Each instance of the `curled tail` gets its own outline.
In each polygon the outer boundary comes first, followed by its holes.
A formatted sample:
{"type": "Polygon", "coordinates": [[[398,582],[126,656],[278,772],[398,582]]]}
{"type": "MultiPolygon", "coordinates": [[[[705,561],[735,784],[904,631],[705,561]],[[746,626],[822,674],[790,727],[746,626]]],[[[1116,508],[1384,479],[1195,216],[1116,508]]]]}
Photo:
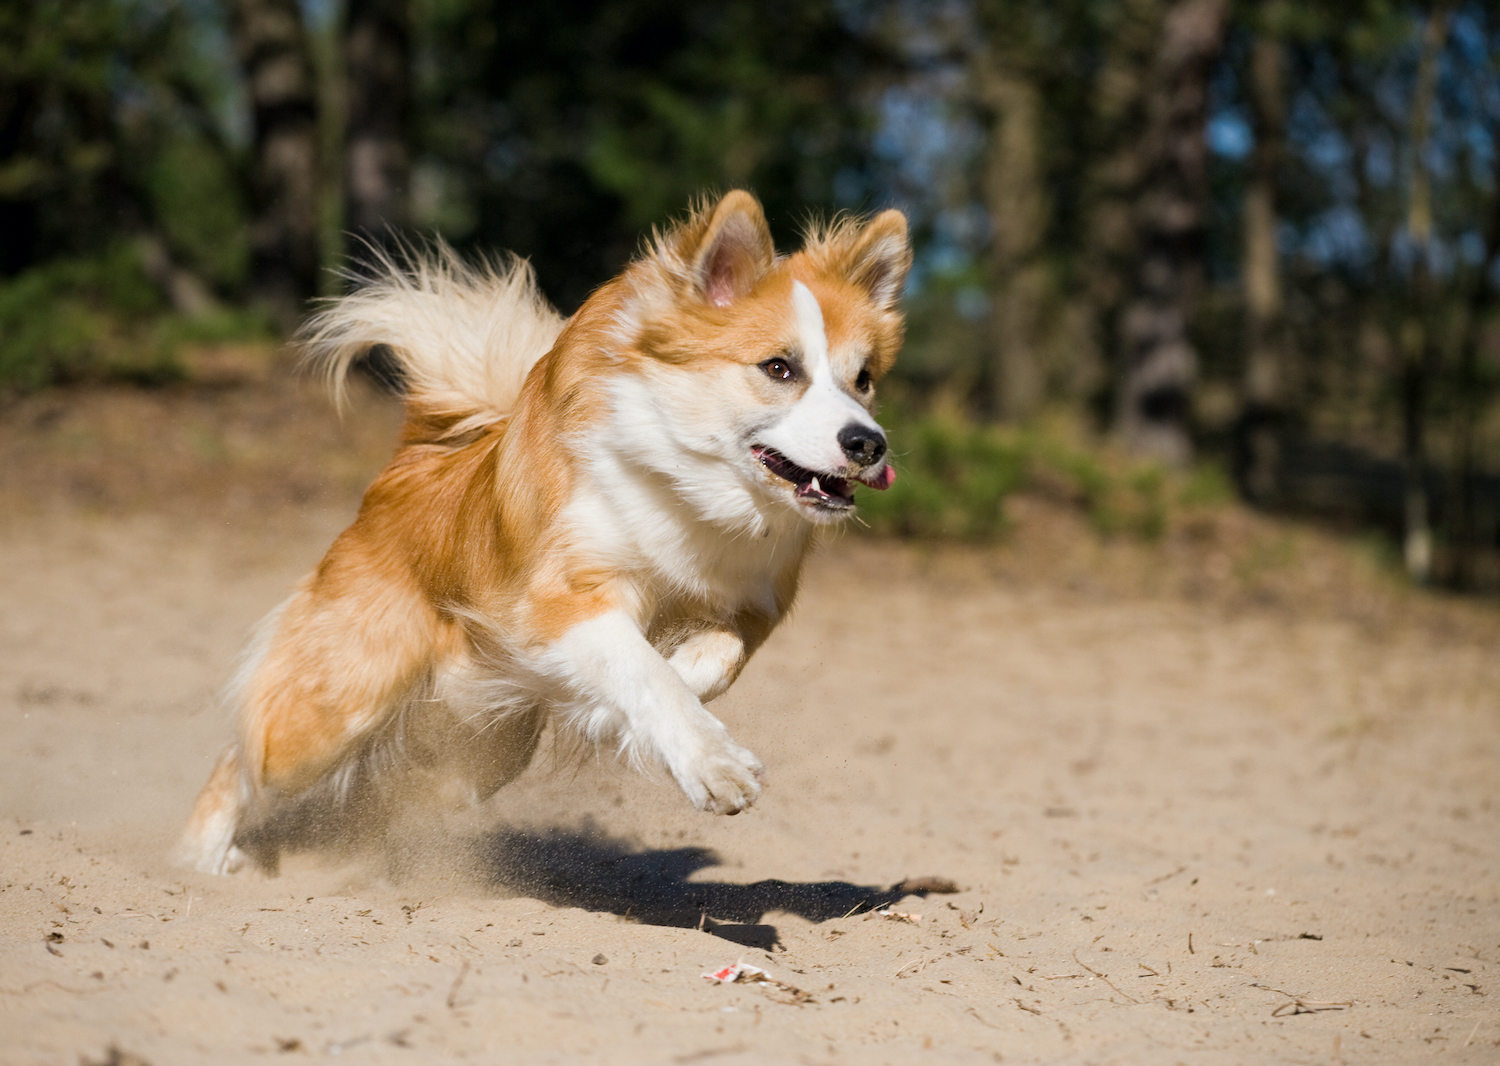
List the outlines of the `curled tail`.
{"type": "Polygon", "coordinates": [[[530,264],[516,257],[470,265],[440,241],[427,249],[400,249],[395,256],[377,249],[368,270],[357,275],[358,287],[309,320],[299,334],[310,362],[321,369],[340,401],[349,367],[375,346],[384,346],[394,357],[408,402],[446,424],[450,437],[502,420],[512,409],[529,369],[554,343],[565,322],[539,292],[530,264]]]}

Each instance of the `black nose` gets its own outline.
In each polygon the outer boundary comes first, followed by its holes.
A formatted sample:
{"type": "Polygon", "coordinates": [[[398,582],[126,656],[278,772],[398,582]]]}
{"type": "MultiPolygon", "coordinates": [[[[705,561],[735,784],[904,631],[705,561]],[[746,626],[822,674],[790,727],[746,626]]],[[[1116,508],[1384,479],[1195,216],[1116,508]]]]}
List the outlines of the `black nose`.
{"type": "Polygon", "coordinates": [[[855,463],[865,466],[872,465],[884,456],[887,446],[884,436],[878,429],[855,423],[849,423],[838,433],[837,440],[845,454],[855,463]]]}

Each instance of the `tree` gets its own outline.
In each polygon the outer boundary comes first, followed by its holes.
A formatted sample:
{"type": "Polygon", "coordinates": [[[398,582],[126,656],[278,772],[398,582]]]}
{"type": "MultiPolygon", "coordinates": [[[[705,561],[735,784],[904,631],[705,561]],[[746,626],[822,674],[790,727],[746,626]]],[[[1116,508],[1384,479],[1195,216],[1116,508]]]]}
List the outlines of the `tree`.
{"type": "Polygon", "coordinates": [[[1134,207],[1135,259],[1118,328],[1119,370],[1114,429],[1130,451],[1174,465],[1184,465],[1193,453],[1189,422],[1197,356],[1188,329],[1202,281],[1206,176],[1205,129],[1209,72],[1223,44],[1228,9],[1227,0],[1179,0],[1166,9],[1145,95],[1145,130],[1139,148],[1141,182],[1134,207]]]}
{"type": "MultiPolygon", "coordinates": [[[[1467,295],[1463,326],[1459,343],[1457,375],[1458,406],[1455,429],[1456,445],[1453,503],[1454,585],[1461,589],[1473,589],[1478,576],[1479,534],[1477,517],[1476,482],[1479,469],[1476,434],[1487,391],[1480,376],[1480,346],[1486,329],[1492,326],[1495,313],[1500,306],[1500,295],[1491,273],[1500,257],[1500,151],[1492,151],[1491,191],[1483,239],[1482,252],[1467,295]]],[[[1500,148],[1500,120],[1491,124],[1491,142],[1500,148]]]]}
{"type": "Polygon", "coordinates": [[[1431,184],[1425,155],[1434,107],[1438,57],[1447,36],[1449,10],[1442,3],[1423,21],[1418,69],[1411,100],[1409,146],[1411,168],[1408,189],[1406,233],[1413,250],[1410,308],[1399,337],[1403,360],[1401,382],[1403,419],[1404,529],[1403,554],[1408,573],[1414,580],[1425,582],[1431,577],[1432,555],[1431,503],[1427,486],[1426,411],[1430,378],[1437,351],[1434,316],[1435,282],[1432,273],[1435,240],[1431,184]]]}
{"type": "Polygon", "coordinates": [[[251,180],[253,217],[250,226],[250,286],[252,299],[268,308],[283,329],[290,329],[300,318],[307,300],[316,294],[319,263],[318,195],[320,162],[316,81],[307,38],[297,0],[228,0],[231,30],[250,104],[253,129],[251,180]]]}
{"type": "Polygon", "coordinates": [[[412,105],[412,30],[409,0],[347,0],[343,37],[343,68],[347,100],[344,145],[343,180],[346,231],[357,241],[385,242],[387,237],[409,225],[410,134],[412,105]]]}
{"type": "Polygon", "coordinates": [[[0,0],[0,233],[0,275],[12,275],[58,252],[75,254],[98,249],[104,235],[120,230],[119,212],[137,224],[139,219],[126,170],[127,153],[110,82],[118,62],[132,51],[132,36],[124,11],[115,3],[71,4],[58,0],[0,0]]]}
{"type": "Polygon", "coordinates": [[[561,306],[572,307],[628,258],[646,228],[658,224],[707,190],[743,186],[756,190],[778,235],[786,234],[811,211],[868,206],[869,125],[861,94],[880,61],[878,50],[853,33],[832,0],[565,0],[549,5],[511,5],[492,0],[474,0],[445,8],[428,27],[420,136],[426,188],[440,190],[438,207],[423,207],[458,241],[511,250],[530,257],[546,290],[561,306]],[[842,201],[834,192],[837,178],[847,190],[842,201]]]}
{"type": "Polygon", "coordinates": [[[1284,151],[1287,104],[1285,87],[1286,49],[1280,24],[1284,0],[1261,0],[1253,11],[1255,20],[1248,64],[1247,93],[1254,141],[1244,199],[1242,268],[1246,318],[1242,409],[1238,431],[1238,476],[1246,497],[1265,504],[1275,497],[1287,353],[1278,236],[1278,196],[1284,151]]]}
{"type": "Polygon", "coordinates": [[[1036,414],[1045,398],[1046,374],[1042,344],[1043,316],[1048,280],[1044,256],[1050,206],[1044,183],[1046,178],[1042,130],[1046,115],[1037,73],[1031,68],[1037,56],[1029,23],[1041,17],[1034,5],[997,2],[979,5],[982,40],[973,63],[987,140],[979,189],[989,223],[988,271],[991,294],[987,346],[979,371],[977,406],[986,416],[1019,422],[1036,414]]]}

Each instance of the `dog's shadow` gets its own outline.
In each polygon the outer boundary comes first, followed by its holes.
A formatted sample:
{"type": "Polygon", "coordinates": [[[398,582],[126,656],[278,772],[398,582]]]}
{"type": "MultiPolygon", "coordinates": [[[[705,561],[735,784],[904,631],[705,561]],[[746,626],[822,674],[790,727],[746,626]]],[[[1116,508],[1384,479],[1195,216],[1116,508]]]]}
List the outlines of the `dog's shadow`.
{"type": "Polygon", "coordinates": [[[790,913],[816,923],[879,909],[910,895],[924,896],[930,891],[953,891],[926,878],[923,883],[903,882],[884,888],[840,881],[792,882],[772,879],[746,884],[688,880],[697,871],[719,864],[719,858],[707,848],[639,849],[592,830],[530,830],[502,829],[475,840],[481,875],[497,889],[514,892],[554,905],[614,914],[652,925],[700,929],[744,946],[769,951],[780,945],[777,928],[761,921],[770,912],[790,913]]]}

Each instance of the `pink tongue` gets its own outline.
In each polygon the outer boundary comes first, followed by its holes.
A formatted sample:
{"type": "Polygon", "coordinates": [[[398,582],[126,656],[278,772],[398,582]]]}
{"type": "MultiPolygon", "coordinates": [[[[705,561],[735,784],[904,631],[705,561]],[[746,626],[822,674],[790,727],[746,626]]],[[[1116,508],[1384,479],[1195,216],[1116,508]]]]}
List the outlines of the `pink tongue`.
{"type": "Polygon", "coordinates": [[[893,466],[887,465],[882,472],[879,479],[865,482],[869,487],[882,491],[888,489],[893,485],[896,479],[896,472],[893,466]]]}

